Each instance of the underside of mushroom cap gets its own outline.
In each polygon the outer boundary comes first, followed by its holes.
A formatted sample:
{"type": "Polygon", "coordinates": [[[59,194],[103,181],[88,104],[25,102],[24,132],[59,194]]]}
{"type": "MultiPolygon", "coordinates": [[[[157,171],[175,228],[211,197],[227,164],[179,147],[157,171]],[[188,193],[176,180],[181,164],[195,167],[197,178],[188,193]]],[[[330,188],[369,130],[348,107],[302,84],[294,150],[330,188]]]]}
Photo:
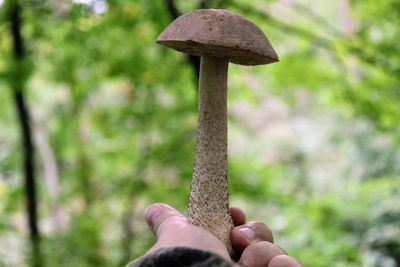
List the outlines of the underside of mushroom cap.
{"type": "Polygon", "coordinates": [[[201,56],[204,55],[229,58],[230,62],[243,65],[256,65],[272,63],[280,60],[270,43],[262,31],[253,23],[241,16],[230,11],[219,9],[199,9],[183,15],[174,20],[158,37],[157,42],[158,43],[188,54],[201,56]]]}

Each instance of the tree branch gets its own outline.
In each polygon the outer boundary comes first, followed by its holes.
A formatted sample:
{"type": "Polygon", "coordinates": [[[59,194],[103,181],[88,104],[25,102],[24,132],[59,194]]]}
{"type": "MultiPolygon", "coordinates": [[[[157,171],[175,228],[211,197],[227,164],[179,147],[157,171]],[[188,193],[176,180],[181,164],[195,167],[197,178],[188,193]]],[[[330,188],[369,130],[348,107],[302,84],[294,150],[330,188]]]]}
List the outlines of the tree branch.
{"type": "Polygon", "coordinates": [[[243,12],[255,16],[259,17],[269,22],[269,25],[272,25],[282,31],[292,33],[308,39],[313,40],[315,44],[323,47],[332,49],[333,47],[332,43],[329,39],[315,34],[307,30],[300,27],[294,26],[279,20],[273,17],[267,13],[259,10],[247,5],[234,2],[234,6],[241,10],[243,12]]]}
{"type": "Polygon", "coordinates": [[[302,13],[312,20],[316,25],[325,25],[328,30],[334,35],[340,37],[344,35],[341,31],[334,26],[325,18],[319,15],[307,6],[301,3],[294,1],[290,3],[290,5],[292,9],[293,9],[298,12],[302,13]]]}

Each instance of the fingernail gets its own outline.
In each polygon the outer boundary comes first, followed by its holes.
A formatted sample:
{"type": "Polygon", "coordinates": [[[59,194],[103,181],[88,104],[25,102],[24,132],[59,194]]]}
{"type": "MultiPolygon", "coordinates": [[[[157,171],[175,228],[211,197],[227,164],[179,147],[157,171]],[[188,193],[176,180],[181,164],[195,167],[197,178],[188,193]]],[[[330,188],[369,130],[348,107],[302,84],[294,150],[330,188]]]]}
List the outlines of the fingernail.
{"type": "Polygon", "coordinates": [[[145,218],[148,223],[151,224],[151,223],[155,217],[159,215],[162,211],[164,207],[162,205],[158,204],[153,204],[145,210],[145,218]]]}
{"type": "Polygon", "coordinates": [[[245,227],[246,228],[242,228],[238,230],[241,231],[249,240],[253,240],[255,237],[255,233],[252,229],[245,227]]]}

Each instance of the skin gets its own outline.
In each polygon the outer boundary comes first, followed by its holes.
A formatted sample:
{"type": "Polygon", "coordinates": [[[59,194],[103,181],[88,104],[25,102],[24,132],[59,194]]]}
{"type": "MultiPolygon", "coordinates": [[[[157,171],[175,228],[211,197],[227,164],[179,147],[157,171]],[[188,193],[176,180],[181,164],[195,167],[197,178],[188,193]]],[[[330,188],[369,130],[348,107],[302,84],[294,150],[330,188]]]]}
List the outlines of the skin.
{"type": "MultiPolygon", "coordinates": [[[[224,244],[217,238],[209,232],[199,227],[193,225],[189,223],[188,219],[175,209],[165,204],[153,204],[146,209],[145,216],[146,222],[157,238],[155,245],[145,254],[149,254],[161,248],[182,246],[205,250],[218,254],[226,259],[231,260],[229,253],[224,244]]],[[[302,267],[302,265],[295,259],[287,255],[285,251],[274,244],[271,230],[263,223],[258,221],[246,222],[245,214],[240,208],[230,208],[230,213],[235,226],[230,234],[232,244],[238,256],[237,264],[241,266],[256,267],[302,267]]]]}

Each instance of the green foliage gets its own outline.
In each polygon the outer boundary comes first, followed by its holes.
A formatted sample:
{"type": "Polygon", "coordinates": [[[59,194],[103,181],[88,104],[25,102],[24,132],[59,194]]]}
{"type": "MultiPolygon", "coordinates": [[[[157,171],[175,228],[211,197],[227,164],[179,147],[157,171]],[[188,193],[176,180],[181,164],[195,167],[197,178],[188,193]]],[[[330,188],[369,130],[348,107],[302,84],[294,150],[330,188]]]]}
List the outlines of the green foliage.
{"type": "MultiPolygon", "coordinates": [[[[143,253],[155,242],[143,219],[143,210],[151,202],[167,202],[185,212],[193,164],[197,121],[197,84],[192,67],[183,55],[155,44],[156,37],[172,19],[163,1],[123,0],[94,1],[86,4],[64,1],[23,1],[23,31],[29,56],[17,64],[13,59],[6,1],[0,8],[0,156],[0,266],[27,266],[27,235],[18,125],[13,105],[11,90],[13,84],[25,85],[35,130],[40,201],[40,225],[42,229],[44,257],[47,266],[120,266],[143,253]],[[93,5],[100,2],[107,3],[105,12],[96,13],[93,5]],[[11,254],[7,254],[2,248],[18,244],[11,254]],[[57,172],[49,174],[52,164],[54,158],[57,172]],[[54,180],[60,184],[60,191],[53,190],[54,180]]],[[[308,266],[400,266],[400,211],[398,207],[399,185],[400,96],[399,92],[400,48],[396,45],[399,34],[399,10],[397,1],[354,0],[349,2],[348,15],[336,1],[295,1],[285,6],[279,1],[230,1],[206,1],[210,7],[223,7],[239,12],[258,24],[265,31],[280,57],[279,64],[250,68],[231,65],[229,80],[229,181],[232,204],[242,206],[250,219],[266,221],[271,227],[277,243],[308,266]]],[[[175,0],[181,13],[197,8],[198,1],[175,0]]]]}

